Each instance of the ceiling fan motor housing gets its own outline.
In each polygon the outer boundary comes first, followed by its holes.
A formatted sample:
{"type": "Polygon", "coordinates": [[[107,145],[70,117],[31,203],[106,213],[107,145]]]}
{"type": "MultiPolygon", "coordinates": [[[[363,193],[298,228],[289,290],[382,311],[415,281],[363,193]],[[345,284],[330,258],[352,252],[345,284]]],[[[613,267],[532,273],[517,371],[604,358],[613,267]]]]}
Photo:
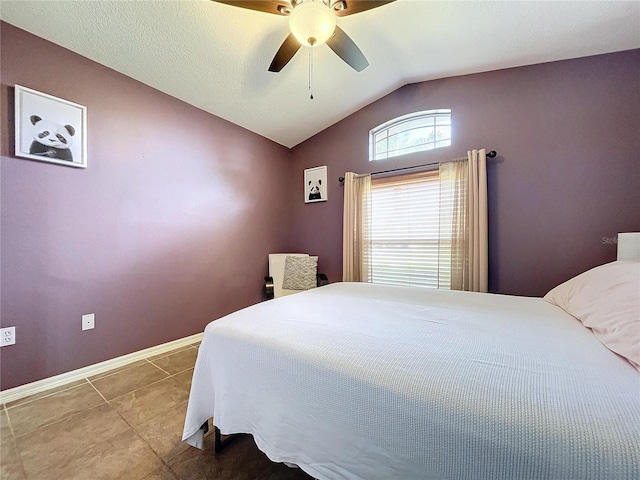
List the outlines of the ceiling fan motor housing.
{"type": "Polygon", "coordinates": [[[335,31],[336,23],[336,17],[331,8],[321,1],[306,1],[302,2],[298,2],[289,16],[289,26],[291,32],[301,44],[310,47],[321,45],[327,41],[335,31]]]}
{"type": "Polygon", "coordinates": [[[396,0],[212,0],[220,3],[276,15],[289,16],[289,24],[290,32],[281,45],[271,63],[268,70],[272,72],[280,72],[288,63],[302,46],[316,47],[326,43],[329,48],[353,69],[359,72],[366,68],[369,64],[365,56],[352,39],[336,23],[336,18],[355,14],[391,3],[396,0]]]}

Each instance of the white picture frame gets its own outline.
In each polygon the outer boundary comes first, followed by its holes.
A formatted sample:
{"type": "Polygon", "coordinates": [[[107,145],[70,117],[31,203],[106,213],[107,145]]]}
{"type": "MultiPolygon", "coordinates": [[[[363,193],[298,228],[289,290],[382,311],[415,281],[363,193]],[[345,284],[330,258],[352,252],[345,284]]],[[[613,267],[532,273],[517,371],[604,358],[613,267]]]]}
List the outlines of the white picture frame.
{"type": "Polygon", "coordinates": [[[79,168],[87,168],[87,107],[15,84],[15,156],[32,160],[79,168]]]}
{"type": "Polygon", "coordinates": [[[321,166],[304,170],[304,195],[305,203],[326,202],[328,198],[327,187],[327,166],[321,166]]]}

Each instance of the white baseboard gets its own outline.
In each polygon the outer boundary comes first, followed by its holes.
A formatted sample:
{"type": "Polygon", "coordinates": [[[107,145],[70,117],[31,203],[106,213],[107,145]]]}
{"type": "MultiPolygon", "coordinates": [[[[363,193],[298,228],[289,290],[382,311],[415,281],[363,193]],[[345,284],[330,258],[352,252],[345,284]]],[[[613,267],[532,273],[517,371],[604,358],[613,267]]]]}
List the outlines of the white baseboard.
{"type": "Polygon", "coordinates": [[[0,391],[0,404],[4,404],[35,394],[108,371],[147,358],[157,355],[185,346],[201,341],[203,333],[193,335],[138,351],[95,364],[75,370],[13,388],[0,391]]]}

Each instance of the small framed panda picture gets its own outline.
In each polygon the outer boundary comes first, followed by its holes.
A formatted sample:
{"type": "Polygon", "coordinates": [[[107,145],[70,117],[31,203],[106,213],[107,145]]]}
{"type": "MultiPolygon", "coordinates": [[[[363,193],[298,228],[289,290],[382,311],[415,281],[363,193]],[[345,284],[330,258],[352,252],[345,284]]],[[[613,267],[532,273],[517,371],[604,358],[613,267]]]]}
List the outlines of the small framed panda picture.
{"type": "Polygon", "coordinates": [[[82,168],[87,168],[87,107],[18,85],[15,85],[15,156],[23,158],[68,166],[82,168]]]}
{"type": "Polygon", "coordinates": [[[304,189],[305,203],[321,202],[327,200],[327,165],[304,170],[304,189]]]}

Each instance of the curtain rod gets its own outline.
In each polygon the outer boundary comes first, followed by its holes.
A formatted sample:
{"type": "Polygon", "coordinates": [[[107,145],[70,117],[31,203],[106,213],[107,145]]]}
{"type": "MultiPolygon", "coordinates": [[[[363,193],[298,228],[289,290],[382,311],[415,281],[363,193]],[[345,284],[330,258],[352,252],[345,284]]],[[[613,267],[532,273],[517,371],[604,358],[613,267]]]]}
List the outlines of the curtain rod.
{"type": "MultiPolygon", "coordinates": [[[[406,170],[420,168],[433,165],[437,165],[444,162],[432,162],[429,163],[393,169],[381,171],[373,172],[369,175],[376,175],[406,170]]],[[[496,151],[492,150],[485,155],[489,158],[493,158],[496,157],[497,153],[496,151]]],[[[345,182],[344,181],[344,177],[340,176],[337,180],[341,183],[345,182]]]]}

